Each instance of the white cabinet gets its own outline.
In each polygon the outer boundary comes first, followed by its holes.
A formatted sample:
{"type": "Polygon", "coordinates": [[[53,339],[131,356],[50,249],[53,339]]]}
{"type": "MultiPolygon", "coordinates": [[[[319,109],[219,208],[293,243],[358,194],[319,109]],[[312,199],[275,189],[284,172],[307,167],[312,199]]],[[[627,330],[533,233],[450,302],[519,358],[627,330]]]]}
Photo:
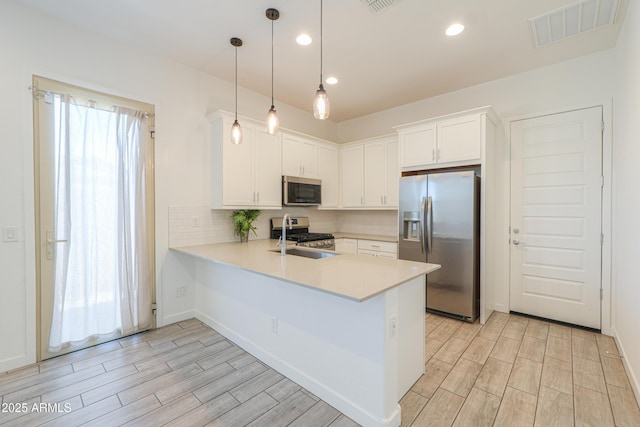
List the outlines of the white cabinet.
{"type": "Polygon", "coordinates": [[[436,123],[426,124],[408,127],[406,129],[398,130],[399,136],[399,146],[400,166],[405,167],[420,166],[435,163],[436,145],[436,123]]]}
{"type": "Polygon", "coordinates": [[[436,159],[438,163],[447,163],[461,161],[473,161],[477,163],[481,160],[481,123],[479,114],[460,117],[437,122],[437,150],[436,159]]]}
{"type": "Polygon", "coordinates": [[[212,144],[211,169],[211,206],[215,209],[228,209],[254,207],[265,209],[281,209],[281,141],[279,135],[270,135],[263,130],[265,124],[245,119],[239,120],[243,131],[243,143],[238,145],[233,144],[230,140],[230,131],[234,116],[228,113],[220,111],[210,115],[212,144]]]}
{"type": "Polygon", "coordinates": [[[354,239],[346,238],[339,238],[335,240],[335,251],[339,253],[357,254],[358,250],[358,240],[354,239]]]}
{"type": "Polygon", "coordinates": [[[342,206],[346,208],[360,207],[364,207],[364,145],[356,145],[341,149],[341,171],[342,193],[342,206]]]}
{"type": "Polygon", "coordinates": [[[436,167],[461,166],[481,163],[483,138],[482,125],[482,113],[465,114],[461,113],[452,116],[432,119],[424,122],[415,123],[396,127],[399,137],[400,167],[406,170],[425,169],[436,167]]]}
{"type": "Polygon", "coordinates": [[[369,240],[364,240],[358,239],[358,255],[364,255],[373,256],[397,259],[397,243],[392,242],[388,242],[369,240]]]}
{"type": "Polygon", "coordinates": [[[311,178],[318,178],[318,168],[317,145],[314,141],[309,140],[301,136],[282,132],[283,145],[282,156],[282,174],[286,175],[311,178]]]}
{"type": "Polygon", "coordinates": [[[398,180],[399,176],[398,159],[398,142],[394,139],[392,140],[369,143],[364,145],[364,159],[365,183],[364,202],[366,207],[394,208],[398,206],[398,180]]]}
{"type": "Polygon", "coordinates": [[[399,176],[398,157],[398,145],[396,139],[387,137],[353,144],[342,148],[342,173],[341,177],[342,183],[342,206],[346,208],[366,208],[395,209],[398,205],[398,180],[399,176]]]}
{"type": "Polygon", "coordinates": [[[320,144],[317,147],[318,173],[318,177],[322,182],[322,203],[320,208],[334,208],[338,207],[339,199],[339,186],[338,155],[338,148],[333,146],[320,144]]]}

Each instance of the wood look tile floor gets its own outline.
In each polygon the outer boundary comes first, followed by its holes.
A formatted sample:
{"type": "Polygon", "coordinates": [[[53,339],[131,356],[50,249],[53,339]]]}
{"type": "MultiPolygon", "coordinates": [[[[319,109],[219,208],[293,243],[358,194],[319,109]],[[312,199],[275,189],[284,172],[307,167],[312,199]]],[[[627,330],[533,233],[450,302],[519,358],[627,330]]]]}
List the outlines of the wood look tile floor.
{"type": "MultiPolygon", "coordinates": [[[[309,392],[262,363],[199,321],[192,319],[53,359],[0,375],[0,394],[5,412],[0,412],[0,424],[15,426],[73,426],[77,425],[134,426],[266,426],[349,427],[357,424],[309,392]],[[19,403],[27,412],[19,412],[11,403],[19,403]]],[[[607,426],[640,426],[640,412],[613,339],[602,335],[514,315],[494,313],[485,325],[470,324],[428,313],[425,317],[426,333],[426,373],[401,400],[403,426],[607,426]]]]}
{"type": "Polygon", "coordinates": [[[425,317],[425,374],[401,400],[403,426],[453,426],[468,427],[497,426],[503,427],[524,426],[597,426],[640,427],[640,411],[614,340],[608,336],[516,315],[494,312],[485,325],[471,324],[429,313],[425,317]]]}

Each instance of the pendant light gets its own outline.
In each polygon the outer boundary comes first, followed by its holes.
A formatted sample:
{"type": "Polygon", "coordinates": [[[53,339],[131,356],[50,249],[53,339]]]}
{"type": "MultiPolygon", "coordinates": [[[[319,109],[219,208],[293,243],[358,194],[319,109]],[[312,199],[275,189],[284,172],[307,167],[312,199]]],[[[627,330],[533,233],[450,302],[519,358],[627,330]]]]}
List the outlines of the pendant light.
{"type": "Polygon", "coordinates": [[[241,144],[243,140],[243,136],[242,129],[237,119],[237,104],[237,90],[238,86],[237,79],[237,72],[238,68],[237,63],[237,48],[242,46],[242,40],[234,37],[230,39],[231,45],[235,47],[235,120],[231,128],[231,142],[234,144],[241,144]]]}
{"type": "Polygon", "coordinates": [[[323,120],[328,118],[330,113],[330,104],[327,93],[323,86],[323,0],[320,0],[320,84],[314,98],[313,105],[314,117],[317,119],[323,120]]]}
{"type": "Polygon", "coordinates": [[[270,8],[266,10],[266,17],[271,20],[271,102],[271,106],[268,112],[266,121],[267,127],[267,132],[272,135],[277,133],[279,126],[279,118],[274,106],[274,53],[274,21],[279,18],[279,11],[276,9],[270,8]]]}

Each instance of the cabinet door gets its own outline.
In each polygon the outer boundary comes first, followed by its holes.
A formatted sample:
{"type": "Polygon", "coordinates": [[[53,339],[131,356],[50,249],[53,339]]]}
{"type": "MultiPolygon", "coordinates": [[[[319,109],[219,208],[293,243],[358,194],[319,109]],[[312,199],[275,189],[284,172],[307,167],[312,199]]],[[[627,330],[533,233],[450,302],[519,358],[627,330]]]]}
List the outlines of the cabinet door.
{"type": "Polygon", "coordinates": [[[438,163],[455,162],[459,161],[474,160],[480,161],[481,155],[481,126],[480,115],[472,115],[439,122],[437,126],[438,144],[437,146],[438,150],[437,157],[438,163]]]}
{"type": "Polygon", "coordinates": [[[420,125],[413,129],[405,129],[399,132],[400,154],[400,167],[411,167],[432,164],[436,162],[435,158],[436,140],[436,124],[420,125]]]}
{"type": "Polygon", "coordinates": [[[322,203],[321,207],[337,207],[338,205],[339,194],[338,171],[338,149],[334,147],[319,145],[317,149],[318,151],[318,177],[322,182],[322,203]]]}
{"type": "Polygon", "coordinates": [[[357,239],[340,238],[335,240],[336,252],[342,253],[353,254],[357,254],[357,239]]]}
{"type": "Polygon", "coordinates": [[[303,176],[309,178],[318,178],[318,158],[317,145],[315,142],[303,139],[301,139],[302,147],[301,146],[302,154],[302,168],[303,176]]]}
{"type": "Polygon", "coordinates": [[[385,207],[398,207],[399,199],[399,179],[400,175],[398,159],[398,141],[392,141],[386,143],[386,186],[385,207]]]}
{"type": "Polygon", "coordinates": [[[296,136],[288,135],[283,133],[282,154],[282,175],[298,176],[302,176],[303,155],[303,145],[296,136]]]}
{"type": "Polygon", "coordinates": [[[384,142],[378,143],[369,143],[364,146],[364,204],[368,207],[381,207],[385,205],[386,169],[386,151],[384,142]]]}
{"type": "Polygon", "coordinates": [[[282,205],[281,196],[282,191],[281,174],[281,141],[279,135],[272,135],[261,129],[255,130],[254,157],[256,205],[262,206],[279,207],[282,205]]]}
{"type": "Polygon", "coordinates": [[[342,180],[342,205],[345,207],[363,207],[364,203],[364,147],[360,145],[353,147],[349,147],[342,150],[341,155],[342,160],[341,164],[342,180]]]}
{"type": "Polygon", "coordinates": [[[254,128],[245,124],[242,125],[243,135],[243,143],[238,145],[232,144],[229,137],[231,126],[231,121],[224,120],[222,140],[223,164],[223,174],[222,179],[223,195],[222,197],[223,205],[230,206],[250,206],[255,203],[254,178],[253,150],[254,140],[254,128]]]}
{"type": "Polygon", "coordinates": [[[317,148],[315,142],[293,135],[283,133],[283,151],[282,160],[283,164],[282,171],[282,175],[287,175],[314,178],[318,177],[317,148]]]}

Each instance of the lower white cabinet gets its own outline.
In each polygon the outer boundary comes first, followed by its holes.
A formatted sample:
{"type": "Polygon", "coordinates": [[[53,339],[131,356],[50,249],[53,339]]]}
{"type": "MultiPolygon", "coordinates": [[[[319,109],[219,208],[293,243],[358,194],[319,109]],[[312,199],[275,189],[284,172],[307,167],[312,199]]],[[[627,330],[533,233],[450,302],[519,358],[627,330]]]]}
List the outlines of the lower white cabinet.
{"type": "Polygon", "coordinates": [[[392,242],[388,242],[368,240],[358,240],[358,255],[364,255],[373,256],[397,259],[397,243],[392,242]]]}
{"type": "Polygon", "coordinates": [[[339,238],[335,240],[335,251],[339,253],[356,254],[358,253],[358,239],[343,238],[339,238]]]}

